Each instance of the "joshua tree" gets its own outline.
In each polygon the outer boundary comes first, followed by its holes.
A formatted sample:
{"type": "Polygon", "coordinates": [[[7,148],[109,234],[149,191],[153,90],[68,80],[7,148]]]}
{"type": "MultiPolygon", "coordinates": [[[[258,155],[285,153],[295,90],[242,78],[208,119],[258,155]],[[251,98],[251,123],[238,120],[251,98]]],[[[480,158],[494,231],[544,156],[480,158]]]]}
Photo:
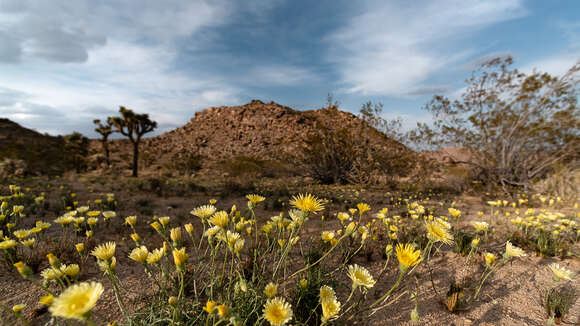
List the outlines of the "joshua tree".
{"type": "Polygon", "coordinates": [[[98,119],[97,119],[93,121],[96,126],[97,124],[97,128],[95,128],[95,131],[100,134],[102,138],[101,139],[102,147],[105,154],[105,156],[107,167],[110,167],[110,153],[108,145],[108,138],[113,132],[111,123],[108,120],[106,124],[102,124],[100,120],[98,119]]]}
{"type": "Polygon", "coordinates": [[[115,128],[118,133],[119,131],[122,135],[127,136],[133,145],[133,171],[132,175],[137,178],[138,174],[138,166],[139,144],[143,135],[152,131],[157,127],[157,123],[149,119],[149,114],[136,114],[131,110],[121,106],[119,111],[121,115],[120,117],[109,117],[107,122],[115,128]]]}

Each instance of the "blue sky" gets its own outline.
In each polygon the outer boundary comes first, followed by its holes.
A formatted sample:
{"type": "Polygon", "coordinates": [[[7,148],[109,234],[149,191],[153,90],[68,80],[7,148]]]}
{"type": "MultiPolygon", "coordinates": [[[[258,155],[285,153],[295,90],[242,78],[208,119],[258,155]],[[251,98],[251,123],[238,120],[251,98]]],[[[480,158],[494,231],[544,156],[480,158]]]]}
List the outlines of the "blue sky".
{"type": "Polygon", "coordinates": [[[509,55],[514,57],[516,67],[529,72],[535,69],[561,75],[580,58],[580,1],[520,1],[516,0],[474,1],[467,0],[413,1],[362,0],[358,1],[237,0],[189,1],[167,0],[120,1],[58,0],[48,1],[0,0],[0,115],[42,132],[61,135],[77,130],[94,138],[92,120],[116,114],[120,105],[149,114],[160,123],[158,133],[183,125],[198,111],[211,106],[240,105],[257,98],[265,102],[274,101],[300,110],[320,108],[325,104],[327,94],[332,93],[343,109],[357,113],[362,103],[370,100],[384,103],[385,118],[402,117],[407,128],[431,118],[420,109],[435,94],[457,97],[474,67],[487,58],[509,55]]]}

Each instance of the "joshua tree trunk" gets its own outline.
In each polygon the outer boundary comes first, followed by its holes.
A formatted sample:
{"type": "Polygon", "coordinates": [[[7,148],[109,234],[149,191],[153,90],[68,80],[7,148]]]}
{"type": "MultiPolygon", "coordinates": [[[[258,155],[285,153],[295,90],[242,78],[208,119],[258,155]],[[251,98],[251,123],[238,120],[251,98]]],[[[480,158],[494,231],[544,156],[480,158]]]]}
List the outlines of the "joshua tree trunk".
{"type": "Polygon", "coordinates": [[[132,175],[133,177],[137,177],[138,175],[138,167],[139,145],[138,141],[134,141],[136,142],[133,142],[133,170],[132,175]]]}
{"type": "Polygon", "coordinates": [[[110,168],[110,152],[108,146],[108,142],[106,139],[102,141],[102,146],[105,153],[105,157],[107,168],[110,168]]]}

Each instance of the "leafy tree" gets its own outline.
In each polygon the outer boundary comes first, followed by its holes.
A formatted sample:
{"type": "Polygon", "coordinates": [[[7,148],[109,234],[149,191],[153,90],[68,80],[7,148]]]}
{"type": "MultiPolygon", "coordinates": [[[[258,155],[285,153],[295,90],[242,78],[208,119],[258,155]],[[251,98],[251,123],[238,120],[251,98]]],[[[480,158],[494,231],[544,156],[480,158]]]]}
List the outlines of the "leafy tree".
{"type": "Polygon", "coordinates": [[[529,74],[508,67],[512,64],[512,57],[493,59],[479,67],[466,82],[467,86],[459,100],[452,100],[437,94],[424,108],[433,114],[434,120],[433,125],[418,123],[418,128],[412,133],[412,138],[430,146],[459,146],[468,151],[470,158],[456,161],[472,166],[482,181],[490,183],[497,182],[506,190],[510,187],[523,187],[527,190],[533,180],[545,177],[557,163],[578,167],[580,148],[580,109],[578,105],[578,71],[580,71],[580,62],[574,65],[561,77],[535,71],[529,74]]]}
{"type": "Polygon", "coordinates": [[[149,114],[136,114],[131,110],[121,106],[119,111],[121,115],[120,117],[109,117],[107,121],[111,125],[116,129],[116,131],[129,138],[129,139],[133,145],[133,160],[132,175],[137,178],[138,174],[139,144],[143,135],[152,131],[157,127],[157,123],[149,119],[149,114]]]}
{"type": "Polygon", "coordinates": [[[77,173],[79,173],[86,169],[87,166],[86,161],[88,153],[88,146],[89,142],[88,138],[77,132],[75,132],[69,135],[65,135],[63,138],[64,142],[64,151],[66,156],[65,161],[71,162],[77,173]]]}
{"type": "Polygon", "coordinates": [[[94,130],[101,135],[101,142],[103,150],[105,154],[105,158],[107,166],[108,167],[110,167],[110,151],[108,145],[108,138],[113,132],[112,126],[110,122],[108,120],[106,124],[102,124],[100,120],[98,119],[97,119],[92,122],[98,127],[94,130]]]}

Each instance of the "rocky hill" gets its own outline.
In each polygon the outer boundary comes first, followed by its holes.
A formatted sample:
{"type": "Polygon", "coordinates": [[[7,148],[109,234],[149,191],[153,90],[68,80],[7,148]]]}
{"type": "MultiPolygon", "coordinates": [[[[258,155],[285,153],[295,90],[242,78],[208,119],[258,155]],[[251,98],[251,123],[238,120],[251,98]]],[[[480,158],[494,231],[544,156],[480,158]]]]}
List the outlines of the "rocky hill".
{"type": "MultiPolygon", "coordinates": [[[[408,151],[405,146],[390,139],[369,126],[353,114],[341,111],[333,107],[307,111],[299,111],[272,102],[266,103],[255,100],[242,106],[223,107],[213,107],[197,113],[188,123],[181,127],[155,137],[144,139],[141,148],[144,157],[150,162],[150,167],[163,165],[177,156],[187,153],[198,155],[204,160],[204,164],[211,162],[219,162],[242,156],[269,161],[278,161],[301,155],[302,149],[309,139],[322,133],[345,132],[350,133],[348,137],[361,137],[354,132],[363,132],[372,144],[381,150],[390,151],[408,151]]],[[[113,151],[118,156],[126,157],[131,153],[127,140],[117,140],[112,143],[113,151]]],[[[93,146],[98,149],[96,141],[93,146]]]]}
{"type": "MultiPolygon", "coordinates": [[[[266,103],[256,100],[241,106],[223,107],[213,107],[196,113],[186,125],[155,137],[143,139],[141,146],[141,169],[152,171],[170,168],[177,162],[187,165],[192,157],[198,160],[205,167],[210,167],[241,158],[255,162],[281,162],[292,167],[292,160],[303,155],[305,145],[317,136],[334,137],[339,134],[349,139],[362,139],[377,150],[391,153],[408,152],[407,148],[401,144],[388,138],[351,113],[341,111],[334,107],[305,111],[299,111],[272,102],[266,103]]],[[[6,158],[25,166],[28,172],[49,174],[60,173],[71,168],[65,150],[65,143],[62,137],[56,137],[45,135],[23,127],[7,119],[0,119],[0,162],[6,158]]],[[[109,141],[115,168],[125,169],[130,166],[132,152],[130,143],[125,139],[109,141]]],[[[102,162],[100,141],[92,140],[89,149],[93,153],[89,161],[89,167],[102,162]]]]}
{"type": "Polygon", "coordinates": [[[31,173],[34,174],[56,174],[61,173],[67,168],[66,159],[64,153],[64,142],[62,138],[42,134],[30,129],[25,128],[14,122],[8,119],[0,118],[0,174],[4,174],[13,173],[18,175],[31,173]]]}

